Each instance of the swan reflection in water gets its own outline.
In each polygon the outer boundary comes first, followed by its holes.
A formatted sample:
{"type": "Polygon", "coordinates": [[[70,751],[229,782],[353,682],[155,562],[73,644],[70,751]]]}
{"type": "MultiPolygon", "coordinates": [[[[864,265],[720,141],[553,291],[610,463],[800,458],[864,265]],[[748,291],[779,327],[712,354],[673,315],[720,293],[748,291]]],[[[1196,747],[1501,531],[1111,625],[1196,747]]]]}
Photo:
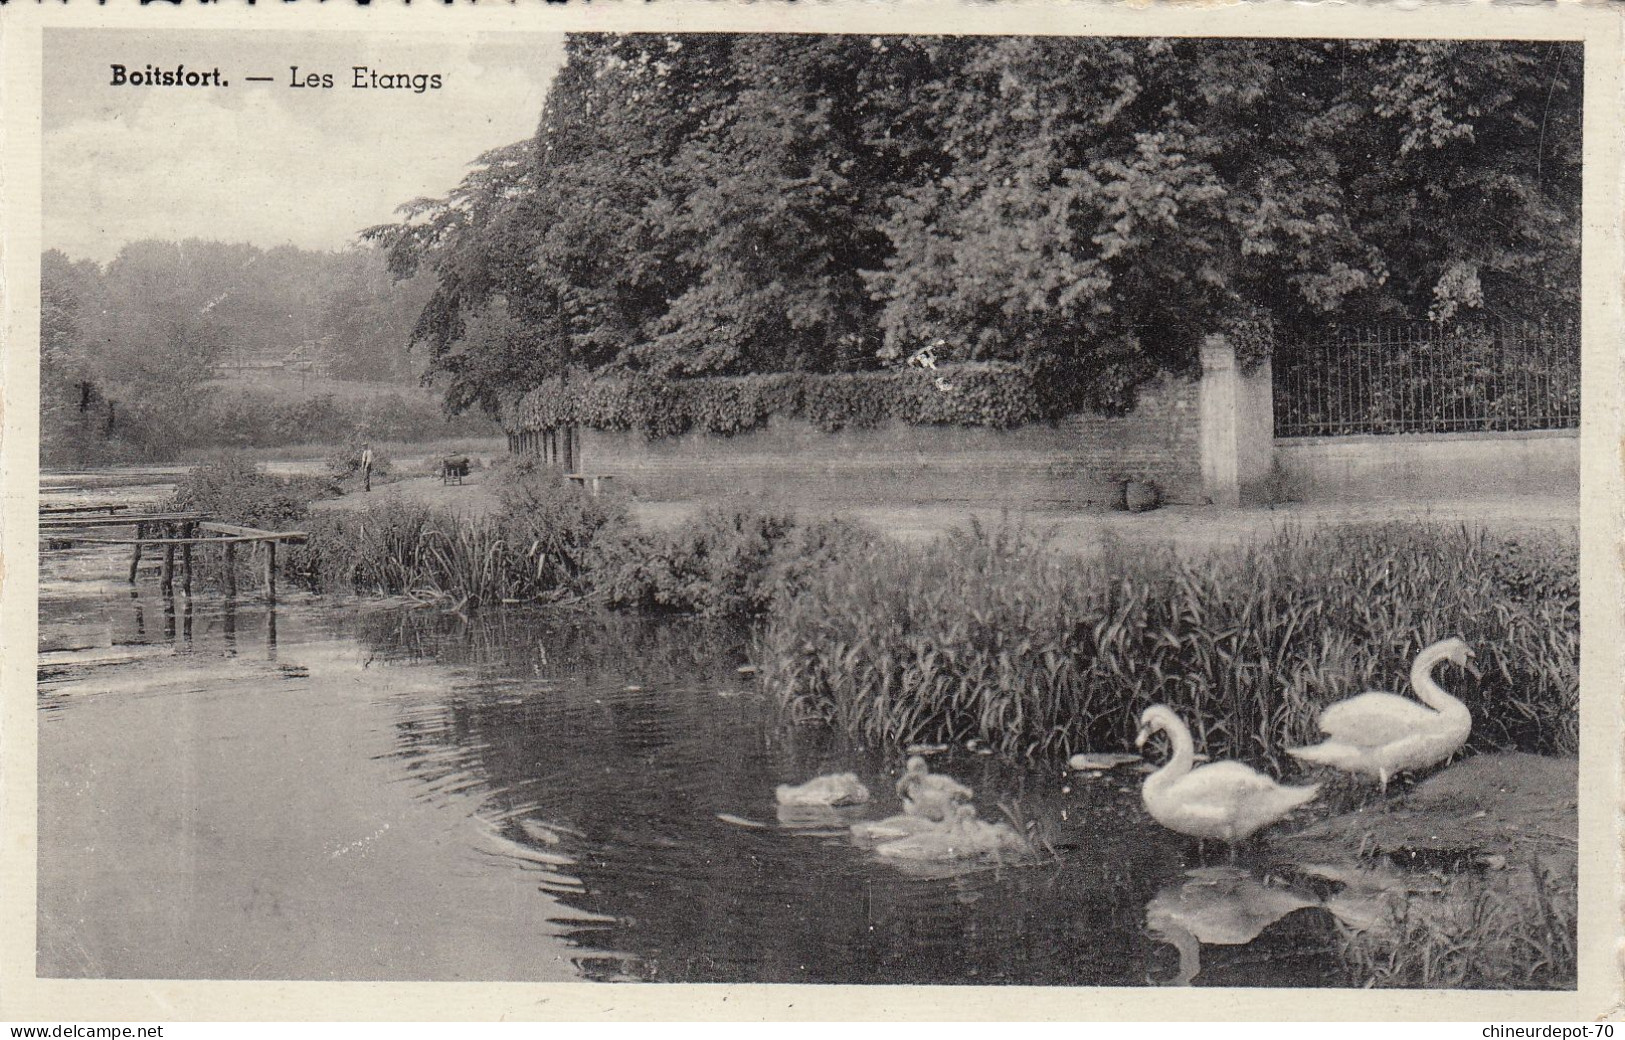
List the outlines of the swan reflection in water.
{"type": "Polygon", "coordinates": [[[1362,865],[1304,864],[1299,868],[1304,876],[1336,884],[1339,888],[1325,898],[1322,905],[1348,930],[1377,936],[1394,936],[1405,916],[1414,911],[1427,913],[1432,901],[1413,897],[1439,896],[1443,890],[1437,881],[1406,874],[1381,861],[1362,865]]]}
{"type": "Polygon", "coordinates": [[[1146,927],[1150,935],[1174,946],[1179,951],[1180,971],[1165,985],[1187,985],[1199,974],[1201,945],[1244,945],[1256,939],[1266,928],[1294,911],[1319,905],[1319,901],[1288,888],[1267,885],[1244,870],[1227,867],[1190,869],[1181,881],[1165,886],[1146,906],[1146,927]]]}

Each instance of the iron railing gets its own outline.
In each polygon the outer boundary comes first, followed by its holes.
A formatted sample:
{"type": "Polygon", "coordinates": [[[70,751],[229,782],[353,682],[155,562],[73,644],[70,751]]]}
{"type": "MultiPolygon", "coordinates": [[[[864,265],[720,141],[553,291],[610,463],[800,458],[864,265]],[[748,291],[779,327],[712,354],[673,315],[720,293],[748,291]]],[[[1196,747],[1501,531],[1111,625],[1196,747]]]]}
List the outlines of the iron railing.
{"type": "Polygon", "coordinates": [[[1580,414],[1580,338],[1577,324],[1568,320],[1470,325],[1417,324],[1374,329],[1339,329],[1322,339],[1296,343],[1277,350],[1272,366],[1276,436],[1469,432],[1577,428],[1580,414]]]}

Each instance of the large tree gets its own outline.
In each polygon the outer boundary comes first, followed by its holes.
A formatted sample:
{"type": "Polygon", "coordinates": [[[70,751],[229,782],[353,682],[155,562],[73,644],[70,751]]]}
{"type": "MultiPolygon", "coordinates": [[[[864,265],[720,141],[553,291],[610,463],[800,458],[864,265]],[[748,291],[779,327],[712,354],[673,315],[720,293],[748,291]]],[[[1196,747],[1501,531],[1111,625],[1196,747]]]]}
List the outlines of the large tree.
{"type": "Polygon", "coordinates": [[[610,369],[674,376],[871,367],[941,339],[950,357],[1022,360],[1078,401],[1120,402],[1154,372],[1190,368],[1202,337],[1328,321],[1543,313],[1577,306],[1580,52],[1570,43],[1064,38],[576,35],[533,139],[485,157],[453,195],[411,203],[403,221],[367,232],[388,245],[398,274],[431,268],[438,285],[415,330],[448,380],[451,406],[496,408],[505,395],[547,376],[610,369]]]}

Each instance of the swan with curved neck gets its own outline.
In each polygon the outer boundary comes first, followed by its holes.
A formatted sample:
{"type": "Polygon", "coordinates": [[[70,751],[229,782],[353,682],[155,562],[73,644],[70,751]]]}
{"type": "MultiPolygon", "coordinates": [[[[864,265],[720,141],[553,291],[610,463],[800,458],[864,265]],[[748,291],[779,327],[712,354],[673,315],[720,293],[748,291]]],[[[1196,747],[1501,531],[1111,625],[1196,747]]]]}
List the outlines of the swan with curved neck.
{"type": "Polygon", "coordinates": [[[1409,679],[1421,703],[1390,693],[1368,692],[1329,706],[1320,716],[1319,727],[1328,738],[1320,744],[1287,750],[1298,759],[1377,778],[1385,791],[1390,778],[1401,772],[1424,768],[1446,760],[1464,745],[1471,731],[1472,718],[1465,704],[1442,689],[1433,678],[1433,670],[1446,660],[1463,667],[1474,653],[1461,638],[1452,637],[1423,648],[1413,663],[1409,679]]]}
{"type": "Polygon", "coordinates": [[[1174,750],[1168,762],[1144,781],[1141,799],[1149,813],[1160,825],[1189,837],[1221,839],[1232,846],[1287,815],[1291,810],[1317,797],[1319,785],[1303,787],[1285,786],[1238,762],[1220,762],[1193,769],[1195,755],[1191,734],[1182,720],[1165,704],[1145,709],[1136,743],[1142,747],[1153,732],[1166,732],[1174,750]]]}

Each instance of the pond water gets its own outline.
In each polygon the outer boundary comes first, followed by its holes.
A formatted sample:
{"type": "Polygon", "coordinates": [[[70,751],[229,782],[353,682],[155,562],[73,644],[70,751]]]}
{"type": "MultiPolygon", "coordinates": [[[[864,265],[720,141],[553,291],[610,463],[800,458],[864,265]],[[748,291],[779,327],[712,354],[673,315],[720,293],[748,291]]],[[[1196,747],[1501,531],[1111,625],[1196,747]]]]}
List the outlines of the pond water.
{"type": "Polygon", "coordinates": [[[1058,765],[1032,770],[956,748],[931,764],[975,788],[982,818],[1001,819],[1000,801],[1038,823],[1054,849],[1029,861],[981,866],[896,864],[851,841],[848,824],[900,811],[893,789],[903,755],[855,746],[820,728],[786,726],[749,674],[744,634],[702,625],[508,610],[467,618],[409,605],[323,601],[294,593],[274,606],[255,598],[161,597],[153,580],[124,585],[117,556],[89,549],[42,554],[39,683],[40,812],[38,969],[42,976],[208,978],[1142,985],[1172,981],[1225,985],[1347,985],[1330,916],[1314,896],[1273,877],[1267,845],[1232,865],[1153,825],[1138,806],[1139,773],[1071,774],[1058,765]],[[823,820],[778,820],[774,785],[846,770],[857,772],[876,799],[823,820]]]}

